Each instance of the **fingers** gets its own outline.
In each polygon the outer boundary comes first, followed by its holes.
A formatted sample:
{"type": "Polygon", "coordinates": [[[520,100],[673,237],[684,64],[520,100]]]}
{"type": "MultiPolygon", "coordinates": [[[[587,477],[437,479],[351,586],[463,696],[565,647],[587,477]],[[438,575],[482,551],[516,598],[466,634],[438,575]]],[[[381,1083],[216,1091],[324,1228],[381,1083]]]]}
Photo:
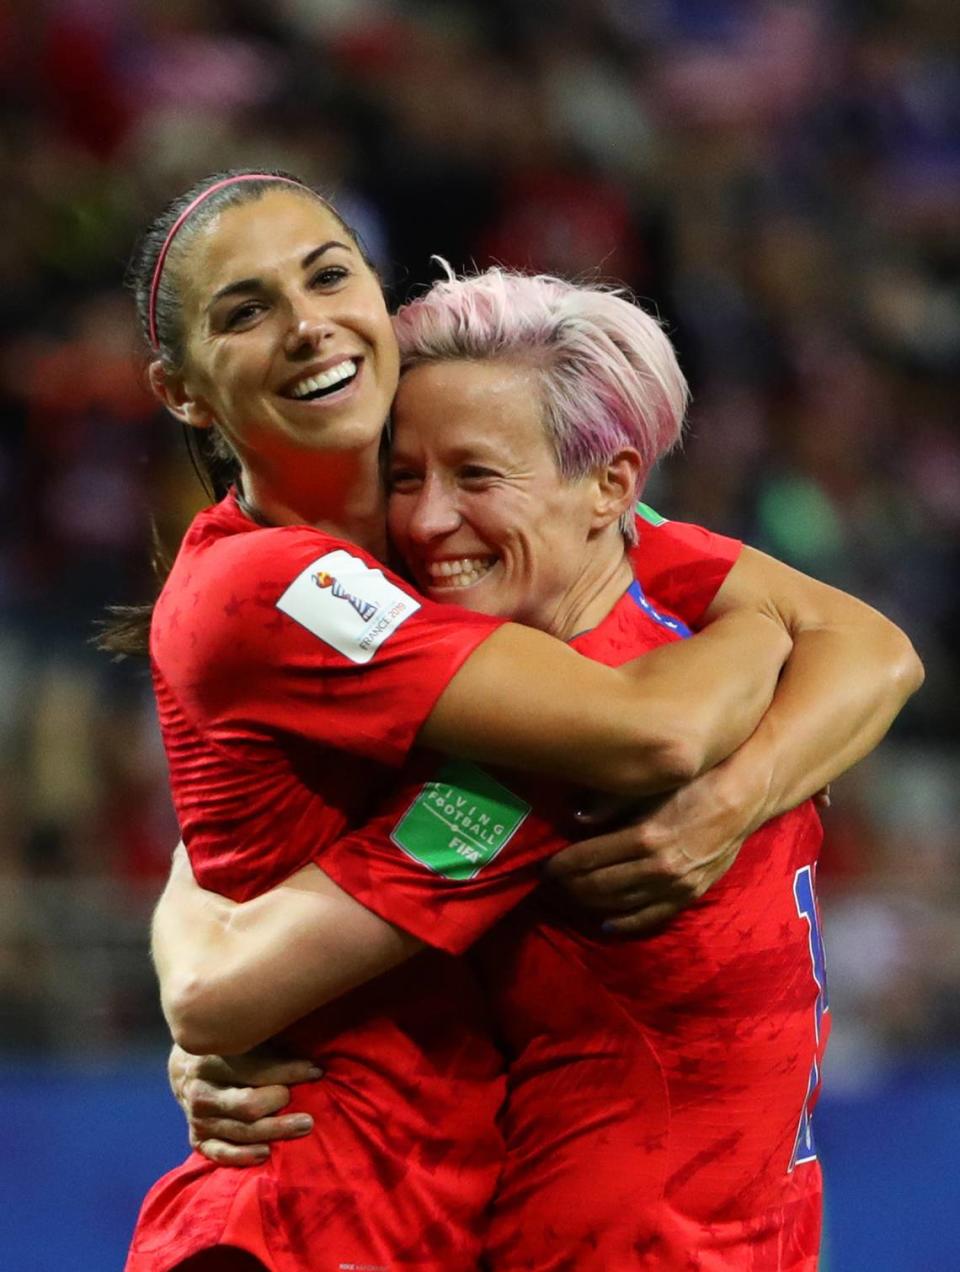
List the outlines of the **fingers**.
{"type": "Polygon", "coordinates": [[[217,1165],[240,1168],[261,1165],[269,1159],[270,1151],[268,1145],[241,1146],[215,1139],[209,1139],[192,1143],[192,1147],[217,1165]]]}
{"type": "Polygon", "coordinates": [[[213,1140],[229,1143],[235,1146],[249,1146],[264,1145],[280,1140],[286,1140],[303,1137],[312,1131],[314,1124],[313,1119],[307,1114],[300,1113],[283,1116],[263,1118],[251,1124],[229,1118],[196,1118],[191,1121],[191,1141],[198,1145],[213,1140]]]}
{"type": "MultiPolygon", "coordinates": [[[[182,1101],[188,1116],[191,1144],[200,1152],[218,1165],[245,1167],[261,1164],[269,1157],[269,1143],[302,1137],[312,1132],[314,1121],[307,1113],[293,1113],[275,1116],[290,1100],[289,1088],[281,1084],[257,1087],[235,1087],[219,1085],[194,1076],[185,1082],[182,1101]]],[[[208,1065],[204,1071],[222,1072],[217,1065],[208,1065]]]]}
{"type": "Polygon", "coordinates": [[[652,898],[676,891],[681,895],[687,895],[696,884],[690,879],[698,870],[688,859],[674,857],[663,859],[636,860],[600,868],[589,873],[566,876],[557,881],[569,896],[585,909],[618,911],[634,908],[652,898]]]}
{"type": "Polygon", "coordinates": [[[573,844],[556,854],[547,861],[544,868],[547,875],[560,881],[574,876],[641,859],[649,854],[640,840],[636,827],[629,828],[573,844]]]}
{"type": "Polygon", "coordinates": [[[184,1084],[183,1101],[191,1121],[201,1118],[217,1117],[234,1119],[248,1124],[278,1112],[290,1102],[290,1090],[281,1084],[265,1087],[227,1087],[207,1082],[200,1078],[192,1078],[184,1084]]]}
{"type": "Polygon", "coordinates": [[[257,1050],[243,1055],[223,1057],[209,1055],[197,1058],[192,1070],[193,1074],[209,1083],[227,1086],[253,1086],[294,1085],[301,1082],[317,1080],[323,1072],[310,1060],[295,1060],[267,1055],[257,1050]]]}
{"type": "Polygon", "coordinates": [[[698,851],[691,851],[690,839],[649,825],[631,826],[574,845],[553,857],[545,871],[581,908],[609,916],[602,929],[613,935],[634,936],[653,931],[695,901],[730,868],[738,853],[741,840],[700,835],[693,841],[698,851]]]}
{"type": "Polygon", "coordinates": [[[672,905],[679,909],[697,899],[729,869],[736,857],[736,851],[716,855],[710,862],[700,864],[655,862],[627,864],[564,880],[562,885],[565,892],[583,909],[615,916],[661,903],[672,905]]]}
{"type": "MultiPolygon", "coordinates": [[[[700,900],[716,880],[729,868],[736,856],[734,852],[711,862],[707,867],[688,870],[687,874],[677,878],[667,878],[655,871],[648,871],[644,879],[634,887],[616,894],[612,893],[592,902],[583,902],[587,908],[605,911],[609,917],[602,924],[602,931],[609,936],[634,937],[656,931],[692,904],[700,900]]],[[[572,885],[568,882],[567,889],[573,891],[572,885]]]]}

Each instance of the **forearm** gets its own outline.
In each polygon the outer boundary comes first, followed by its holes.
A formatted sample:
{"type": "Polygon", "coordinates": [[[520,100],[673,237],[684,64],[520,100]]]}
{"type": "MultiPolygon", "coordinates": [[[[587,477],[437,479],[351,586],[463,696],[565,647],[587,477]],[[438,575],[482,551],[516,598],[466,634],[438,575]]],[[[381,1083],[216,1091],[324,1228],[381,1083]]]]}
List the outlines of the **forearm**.
{"type": "MultiPolygon", "coordinates": [[[[184,1050],[197,1054],[234,1050],[222,1033],[223,1013],[238,1009],[229,990],[237,978],[238,949],[231,919],[239,904],[201,888],[195,881],[182,843],[175,853],[170,875],[153,917],[151,940],[152,954],[160,986],[161,1002],[173,1038],[184,1050]]],[[[257,988],[255,981],[247,983],[253,991],[257,988]]]]}
{"type": "Polygon", "coordinates": [[[430,748],[479,762],[543,773],[581,785],[632,797],[676,788],[728,753],[748,736],[771,699],[778,671],[789,651],[790,641],[779,621],[754,609],[717,622],[693,639],[675,642],[620,668],[604,667],[540,633],[508,623],[476,649],[445,690],[419,735],[419,743],[430,748]]]}
{"type": "Polygon", "coordinates": [[[689,775],[692,779],[730,755],[750,737],[774,700],[780,672],[791,649],[791,642],[778,618],[740,610],[719,618],[693,639],[654,650],[628,666],[631,674],[646,682],[664,703],[665,709],[681,716],[685,744],[689,747],[689,775]]]}
{"type": "Polygon", "coordinates": [[[749,830],[810,797],[870,752],[883,738],[903,704],[922,682],[922,668],[905,635],[870,610],[868,620],[802,630],[796,634],[793,652],[783,672],[773,702],[752,736],[722,765],[716,776],[734,788],[751,792],[756,812],[749,830]]]}
{"type": "Polygon", "coordinates": [[[252,1048],[308,1013],[409,957],[421,946],[415,939],[379,919],[342,891],[315,866],[308,866],[260,897],[239,904],[199,888],[184,855],[176,863],[153,920],[153,948],[165,1014],[176,1042],[189,1052],[231,1054],[252,1048]]]}
{"type": "Polygon", "coordinates": [[[170,1013],[171,1005],[179,1001],[186,986],[203,978],[203,969],[216,967],[224,938],[229,928],[230,915],[236,904],[217,894],[202,889],[195,881],[185,847],[181,842],[174,852],[170,874],[153,915],[151,931],[151,953],[160,985],[162,1006],[175,1035],[170,1013]]]}

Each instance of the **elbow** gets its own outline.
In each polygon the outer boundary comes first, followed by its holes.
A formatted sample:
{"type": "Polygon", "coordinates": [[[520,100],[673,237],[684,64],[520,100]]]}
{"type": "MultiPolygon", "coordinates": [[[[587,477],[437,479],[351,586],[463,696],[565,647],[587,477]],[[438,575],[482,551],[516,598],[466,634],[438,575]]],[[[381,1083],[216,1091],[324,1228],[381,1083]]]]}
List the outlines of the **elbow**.
{"type": "Polygon", "coordinates": [[[629,796],[652,794],[673,790],[691,781],[709,766],[707,747],[695,737],[693,730],[688,729],[652,740],[647,736],[625,757],[619,773],[607,772],[610,788],[615,794],[629,796]]]}
{"type": "Polygon", "coordinates": [[[925,672],[923,664],[908,636],[900,629],[889,622],[890,650],[887,662],[887,679],[899,708],[922,686],[925,678],[925,672]]]}
{"type": "Polygon", "coordinates": [[[901,632],[900,649],[894,665],[893,677],[902,694],[904,702],[921,688],[925,678],[925,671],[922,661],[907,636],[901,632]]]}
{"type": "Polygon", "coordinates": [[[715,763],[707,734],[699,735],[694,727],[688,727],[682,732],[666,740],[662,748],[661,763],[665,781],[664,789],[673,789],[684,785],[698,777],[715,763]]]}
{"type": "Polygon", "coordinates": [[[261,1039],[247,1039],[239,1033],[229,1010],[224,1008],[222,998],[208,979],[191,973],[165,988],[162,997],[163,1010],[174,1041],[185,1051],[195,1055],[237,1055],[255,1045],[261,1039]]]}
{"type": "Polygon", "coordinates": [[[175,1043],[189,1053],[197,1055],[217,1053],[215,1029],[211,1029],[207,1006],[206,982],[197,975],[186,974],[171,983],[164,985],[161,997],[164,1015],[175,1043]]]}

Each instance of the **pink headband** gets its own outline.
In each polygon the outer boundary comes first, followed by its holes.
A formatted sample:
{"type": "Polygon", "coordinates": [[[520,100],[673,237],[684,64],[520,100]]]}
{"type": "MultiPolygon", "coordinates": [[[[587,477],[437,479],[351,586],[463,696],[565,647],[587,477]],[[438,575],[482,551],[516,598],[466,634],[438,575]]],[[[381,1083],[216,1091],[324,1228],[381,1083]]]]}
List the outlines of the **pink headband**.
{"type": "Polygon", "coordinates": [[[148,330],[151,343],[155,350],[159,350],[156,322],[156,303],[159,284],[166,258],[173,240],[186,220],[198,206],[216,192],[232,184],[256,180],[264,180],[289,183],[304,189],[309,189],[303,183],[294,179],[269,173],[245,173],[224,178],[216,182],[204,190],[191,201],[175,221],[168,233],[157,259],[151,283],[148,306],[148,330]]]}

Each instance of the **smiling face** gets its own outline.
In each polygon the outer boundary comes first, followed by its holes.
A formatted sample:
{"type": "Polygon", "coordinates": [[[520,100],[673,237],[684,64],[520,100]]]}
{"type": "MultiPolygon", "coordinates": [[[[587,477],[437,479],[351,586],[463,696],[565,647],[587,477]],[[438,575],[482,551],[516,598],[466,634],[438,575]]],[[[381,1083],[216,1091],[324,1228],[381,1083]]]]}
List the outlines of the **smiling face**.
{"type": "Polygon", "coordinates": [[[318,453],[376,447],[396,387],[398,368],[396,343],[378,280],[340,222],[320,201],[287,188],[278,188],[251,202],[225,209],[198,232],[175,265],[181,276],[186,340],[183,372],[173,385],[182,417],[197,428],[217,424],[247,468],[277,470],[277,466],[318,453]]]}
{"type": "Polygon", "coordinates": [[[584,608],[624,560],[623,544],[599,478],[565,479],[560,473],[544,429],[537,373],[531,368],[504,362],[442,361],[417,365],[403,374],[394,407],[393,445],[389,473],[388,527],[394,541],[421,589],[433,600],[457,603],[476,611],[514,619],[566,638],[573,634],[584,617],[584,608]]]}

